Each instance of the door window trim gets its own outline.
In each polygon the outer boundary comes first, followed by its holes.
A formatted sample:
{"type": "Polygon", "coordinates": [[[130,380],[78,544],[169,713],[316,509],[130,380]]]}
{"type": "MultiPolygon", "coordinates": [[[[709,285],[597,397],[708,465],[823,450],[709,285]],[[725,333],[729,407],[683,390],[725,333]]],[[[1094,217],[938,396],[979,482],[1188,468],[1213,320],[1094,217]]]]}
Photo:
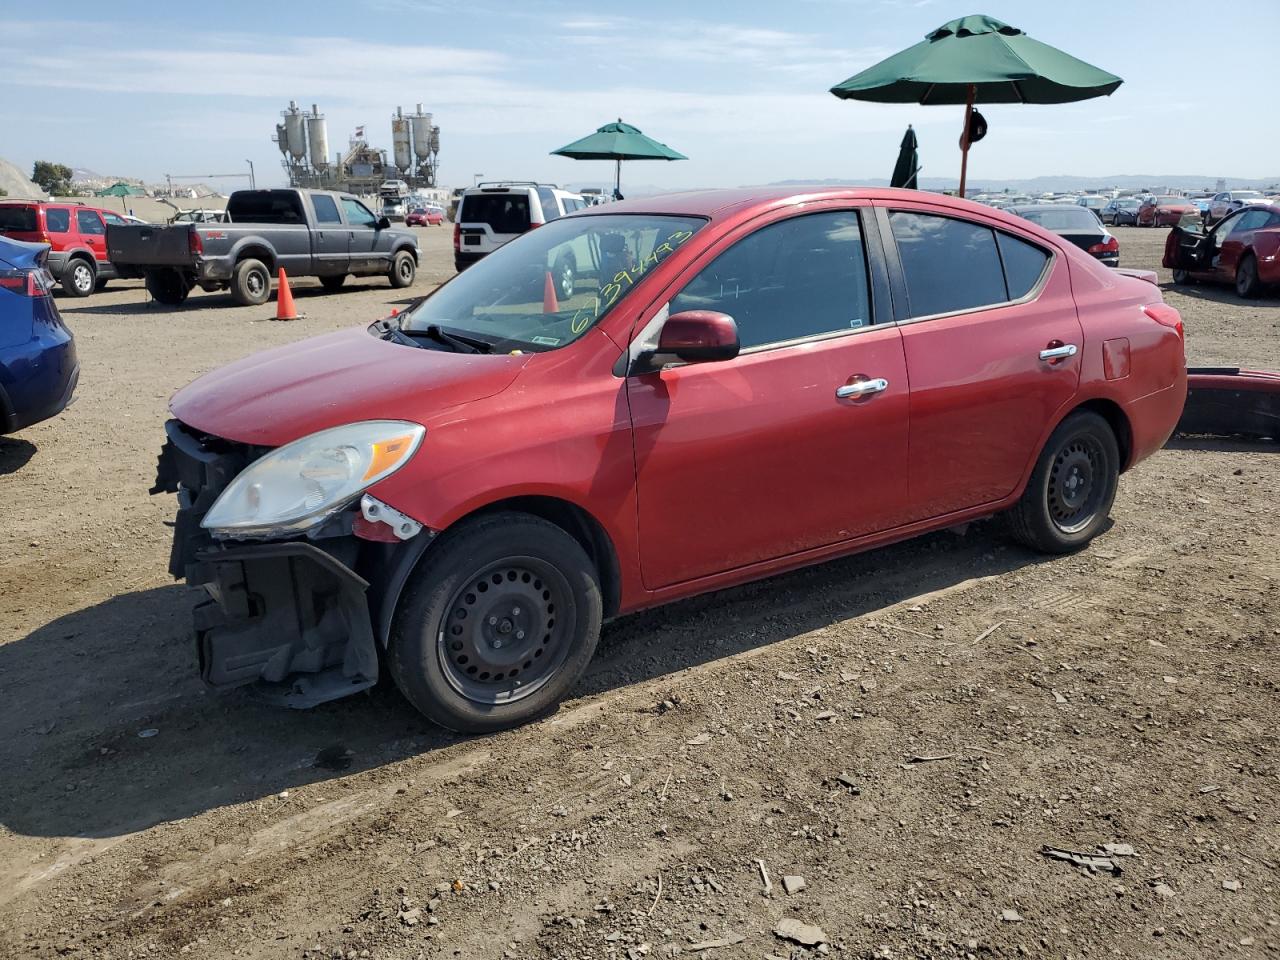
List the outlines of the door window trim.
{"type": "MultiPolygon", "coordinates": [[[[1043,241],[1025,235],[1001,225],[954,215],[920,207],[900,206],[896,204],[892,206],[875,205],[877,220],[890,264],[890,275],[893,281],[895,319],[900,326],[1028,304],[1039,298],[1055,269],[1059,253],[1055,246],[1046,247],[1043,241]],[[995,233],[1002,232],[1013,238],[1029,244],[1047,254],[1046,263],[1037,281],[1027,293],[1016,299],[917,317],[910,316],[910,306],[905,274],[889,218],[892,212],[900,212],[936,216],[986,228],[995,233]]],[[[997,255],[1000,261],[1002,274],[1007,289],[1008,279],[998,241],[995,241],[997,255]]]]}
{"type": "MultiPolygon", "coordinates": [[[[738,356],[747,356],[824,340],[846,337],[894,326],[896,322],[891,306],[890,280],[891,272],[886,264],[883,243],[875,224],[872,202],[865,199],[838,199],[799,204],[791,207],[766,211],[738,225],[714,241],[706,248],[637,313],[626,348],[613,367],[614,376],[621,378],[642,375],[629,373],[638,355],[646,350],[645,345],[654,338],[669,315],[670,301],[707,266],[733,246],[759,230],[790,219],[817,214],[849,211],[858,215],[862,237],[872,321],[863,327],[832,331],[743,348],[738,356]],[[647,321],[641,321],[650,311],[654,311],[647,321]]],[[[690,365],[680,360],[663,365],[662,370],[690,365]]],[[[732,365],[734,360],[721,362],[732,365]]]]}

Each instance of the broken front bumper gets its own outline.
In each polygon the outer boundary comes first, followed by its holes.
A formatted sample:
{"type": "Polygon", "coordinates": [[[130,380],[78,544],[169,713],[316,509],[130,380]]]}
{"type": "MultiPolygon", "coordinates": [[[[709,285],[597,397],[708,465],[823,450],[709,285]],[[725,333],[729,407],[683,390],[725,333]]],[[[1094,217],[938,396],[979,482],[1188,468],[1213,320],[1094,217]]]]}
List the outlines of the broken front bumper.
{"type": "Polygon", "coordinates": [[[412,569],[432,538],[427,530],[406,541],[376,542],[357,538],[351,531],[355,512],[334,517],[311,536],[278,542],[216,541],[199,525],[230,480],[266,451],[198,433],[176,421],[169,421],[152,493],[177,493],[179,503],[170,562],[171,574],[205,590],[209,598],[195,607],[195,637],[203,681],[217,691],[252,685],[256,694],[275,703],[303,708],[369,688],[378,680],[378,643],[386,644],[397,600],[412,569]]]}
{"type": "Polygon", "coordinates": [[[1248,370],[1232,367],[1188,369],[1188,392],[1183,414],[1176,428],[1176,433],[1280,439],[1280,373],[1248,370]]]}

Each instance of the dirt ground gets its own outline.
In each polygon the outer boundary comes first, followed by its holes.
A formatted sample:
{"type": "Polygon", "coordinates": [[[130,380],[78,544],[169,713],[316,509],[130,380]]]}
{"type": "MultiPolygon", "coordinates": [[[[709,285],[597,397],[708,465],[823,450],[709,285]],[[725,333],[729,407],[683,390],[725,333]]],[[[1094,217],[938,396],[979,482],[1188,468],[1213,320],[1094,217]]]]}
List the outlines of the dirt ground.
{"type": "MultiPolygon", "coordinates": [[[[1047,560],[1008,543],[995,523],[944,533],[611,623],[589,675],[555,717],[510,733],[468,740],[432,728],[390,688],[302,713],[204,693],[188,631],[192,593],[166,576],[173,498],[148,496],[170,393],[199,374],[252,351],[378,317],[409,298],[373,280],[331,297],[306,280],[295,289],[303,321],[266,323],[275,306],[235,308],[225,295],[199,293],[179,312],[145,303],[139,283],[119,283],[86,301],[60,299],[84,363],[78,402],[64,415],[0,444],[0,957],[488,958],[799,957],[1275,957],[1280,951],[1280,668],[1280,447],[1180,440],[1122,478],[1112,529],[1081,555],[1047,560]],[[1095,854],[1103,844],[1126,844],[1091,869],[1045,856],[1044,846],[1095,854]],[[817,926],[792,930],[808,947],[775,933],[781,920],[817,926]]],[[[1280,368],[1280,298],[1244,303],[1226,289],[1165,290],[1185,317],[1190,362],[1280,368]]],[[[422,231],[426,261],[412,295],[452,274],[448,229],[422,231]]],[[[1155,267],[1165,231],[1119,229],[1125,265],[1155,267]]]]}

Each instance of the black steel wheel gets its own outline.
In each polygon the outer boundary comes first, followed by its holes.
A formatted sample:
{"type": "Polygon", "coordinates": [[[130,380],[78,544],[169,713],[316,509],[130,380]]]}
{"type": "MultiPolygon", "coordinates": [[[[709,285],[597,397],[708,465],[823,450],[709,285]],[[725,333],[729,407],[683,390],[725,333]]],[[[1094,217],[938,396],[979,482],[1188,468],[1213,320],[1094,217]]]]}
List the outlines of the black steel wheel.
{"type": "Polygon", "coordinates": [[[1081,549],[1106,528],[1118,484],[1120,454],[1115,434],[1106,419],[1094,411],[1080,410],[1070,415],[1056,428],[1043,449],[1021,498],[1007,514],[1014,537],[1028,546],[1047,553],[1066,553],[1081,549]]]}
{"type": "Polygon", "coordinates": [[[1246,253],[1238,263],[1235,276],[1235,288],[1238,295],[1246,299],[1254,299],[1260,295],[1261,287],[1256,257],[1251,253],[1246,253]]]}
{"type": "Polygon", "coordinates": [[[238,305],[259,305],[266,302],[270,295],[271,283],[271,273],[262,261],[249,257],[238,262],[233,270],[230,287],[231,297],[238,305]]]}
{"type": "Polygon", "coordinates": [[[519,725],[552,711],[584,671],[598,641],[603,605],[595,567],[577,540],[560,527],[534,516],[509,512],[482,516],[446,531],[424,556],[397,610],[388,652],[389,669],[401,691],[423,714],[441,725],[460,732],[484,733],[519,725]]]}

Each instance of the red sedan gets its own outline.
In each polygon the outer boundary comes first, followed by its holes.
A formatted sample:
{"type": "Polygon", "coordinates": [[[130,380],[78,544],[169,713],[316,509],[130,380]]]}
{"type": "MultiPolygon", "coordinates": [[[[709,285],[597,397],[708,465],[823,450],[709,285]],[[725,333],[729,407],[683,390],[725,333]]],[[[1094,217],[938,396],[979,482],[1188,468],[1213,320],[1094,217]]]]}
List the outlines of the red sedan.
{"type": "Polygon", "coordinates": [[[1243,208],[1227,215],[1207,232],[1197,225],[1173,230],[1166,241],[1163,265],[1172,269],[1175,284],[1184,284],[1196,281],[1233,284],[1238,295],[1244,298],[1256,298],[1267,285],[1280,285],[1280,205],[1256,205],[1243,208]]]}
{"type": "Polygon", "coordinates": [[[444,211],[437,208],[415,208],[405,218],[406,226],[442,225],[444,221],[444,211]]]}
{"type": "Polygon", "coordinates": [[[1171,196],[1155,196],[1144,199],[1138,209],[1136,216],[1136,226],[1143,227],[1176,226],[1183,216],[1200,213],[1198,207],[1185,197],[1171,196]]]}
{"type": "Polygon", "coordinates": [[[180,492],[171,573],[208,588],[195,620],[203,680],[218,690],[248,683],[300,707],[371,687],[383,662],[407,697],[428,717],[456,731],[493,731],[545,715],[570,691],[592,657],[604,619],[1001,513],[1020,542],[1049,554],[1079,550],[1106,529],[1120,474],[1161,447],[1177,423],[1187,393],[1182,324],[1149,275],[1106,268],[1067,239],[985,206],[910,190],[784,190],[695,192],[614,203],[557,219],[508,243],[396,317],[253,356],[207,375],[174,396],[155,490],[180,492]],[[572,252],[581,270],[572,297],[560,296],[548,266],[572,252]]]}

